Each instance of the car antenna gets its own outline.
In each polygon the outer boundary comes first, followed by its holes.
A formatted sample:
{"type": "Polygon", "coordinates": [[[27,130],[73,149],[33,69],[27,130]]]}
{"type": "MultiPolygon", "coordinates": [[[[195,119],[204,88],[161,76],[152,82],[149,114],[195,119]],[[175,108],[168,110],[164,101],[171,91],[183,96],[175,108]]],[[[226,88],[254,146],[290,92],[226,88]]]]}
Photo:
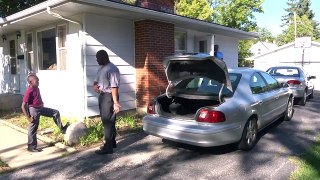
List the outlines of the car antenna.
{"type": "Polygon", "coordinates": [[[172,98],[171,97],[170,95],[169,97],[168,90],[171,85],[171,81],[169,81],[169,83],[166,89],[166,95],[168,98],[172,98]]]}
{"type": "Polygon", "coordinates": [[[223,83],[219,92],[219,99],[220,105],[222,102],[222,91],[225,85],[224,83],[223,83]]]}

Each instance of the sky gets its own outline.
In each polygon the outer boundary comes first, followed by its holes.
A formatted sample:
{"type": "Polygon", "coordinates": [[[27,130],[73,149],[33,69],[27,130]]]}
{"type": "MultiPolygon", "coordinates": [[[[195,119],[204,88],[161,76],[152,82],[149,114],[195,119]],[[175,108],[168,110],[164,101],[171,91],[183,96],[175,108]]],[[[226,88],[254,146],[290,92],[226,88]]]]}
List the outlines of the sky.
{"type": "MultiPolygon", "coordinates": [[[[262,5],[264,12],[265,13],[255,13],[256,21],[258,25],[258,27],[262,28],[264,27],[268,29],[274,36],[281,34],[282,30],[282,27],[280,26],[282,23],[281,18],[282,20],[282,16],[286,15],[288,13],[283,9],[288,8],[287,4],[288,0],[265,0],[265,1],[262,5]]],[[[320,22],[320,0],[310,0],[311,4],[311,9],[315,15],[314,21],[315,20],[320,22]]]]}

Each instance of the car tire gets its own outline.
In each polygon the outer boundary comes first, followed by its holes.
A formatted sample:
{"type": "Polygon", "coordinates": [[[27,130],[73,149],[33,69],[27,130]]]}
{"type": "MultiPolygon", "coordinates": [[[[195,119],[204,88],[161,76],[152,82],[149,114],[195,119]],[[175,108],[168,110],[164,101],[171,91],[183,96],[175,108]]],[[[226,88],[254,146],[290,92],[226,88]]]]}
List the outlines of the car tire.
{"type": "Polygon", "coordinates": [[[303,96],[304,97],[301,97],[299,101],[299,105],[304,106],[305,106],[307,99],[307,95],[305,90],[303,96]]]}
{"type": "Polygon", "coordinates": [[[309,99],[313,99],[314,97],[314,89],[312,89],[312,91],[310,95],[308,97],[309,99]]]}
{"type": "Polygon", "coordinates": [[[286,121],[290,121],[292,118],[294,111],[293,106],[294,102],[293,104],[293,99],[291,96],[288,101],[287,108],[284,115],[284,120],[286,121]]]}
{"type": "Polygon", "coordinates": [[[246,124],[243,131],[241,139],[238,145],[238,149],[246,151],[248,151],[252,149],[256,143],[257,139],[257,135],[258,129],[257,122],[256,118],[250,118],[246,123],[246,124]]]}

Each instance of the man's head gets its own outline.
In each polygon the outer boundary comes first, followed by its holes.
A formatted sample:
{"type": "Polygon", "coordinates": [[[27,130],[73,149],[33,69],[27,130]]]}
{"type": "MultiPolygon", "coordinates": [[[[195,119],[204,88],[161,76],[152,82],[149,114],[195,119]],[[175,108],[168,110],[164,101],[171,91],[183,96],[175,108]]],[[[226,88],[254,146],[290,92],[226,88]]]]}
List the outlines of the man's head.
{"type": "Polygon", "coordinates": [[[218,51],[219,47],[220,46],[216,44],[215,46],[214,44],[214,51],[218,51]]]}
{"type": "Polygon", "coordinates": [[[109,63],[110,62],[108,54],[105,50],[99,50],[96,54],[97,61],[99,65],[105,65],[109,63]]]}
{"type": "Polygon", "coordinates": [[[30,74],[29,76],[28,74],[27,80],[29,85],[33,87],[38,87],[39,85],[39,78],[34,74],[30,74]]]}

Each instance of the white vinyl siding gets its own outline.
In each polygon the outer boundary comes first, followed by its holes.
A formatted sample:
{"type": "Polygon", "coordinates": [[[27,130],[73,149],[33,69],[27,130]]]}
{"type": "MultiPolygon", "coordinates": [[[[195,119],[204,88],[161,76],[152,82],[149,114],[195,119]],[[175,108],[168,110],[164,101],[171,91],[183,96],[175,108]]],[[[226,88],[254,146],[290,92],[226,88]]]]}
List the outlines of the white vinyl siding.
{"type": "Polygon", "coordinates": [[[97,71],[99,67],[96,61],[96,52],[102,49],[106,50],[109,55],[110,61],[118,67],[120,72],[120,84],[119,91],[121,110],[136,109],[136,76],[134,56],[134,25],[133,21],[113,18],[90,14],[86,14],[85,19],[86,28],[85,47],[85,59],[86,87],[87,107],[86,116],[93,116],[99,114],[98,103],[98,94],[92,90],[93,79],[95,78],[97,71]]]}

